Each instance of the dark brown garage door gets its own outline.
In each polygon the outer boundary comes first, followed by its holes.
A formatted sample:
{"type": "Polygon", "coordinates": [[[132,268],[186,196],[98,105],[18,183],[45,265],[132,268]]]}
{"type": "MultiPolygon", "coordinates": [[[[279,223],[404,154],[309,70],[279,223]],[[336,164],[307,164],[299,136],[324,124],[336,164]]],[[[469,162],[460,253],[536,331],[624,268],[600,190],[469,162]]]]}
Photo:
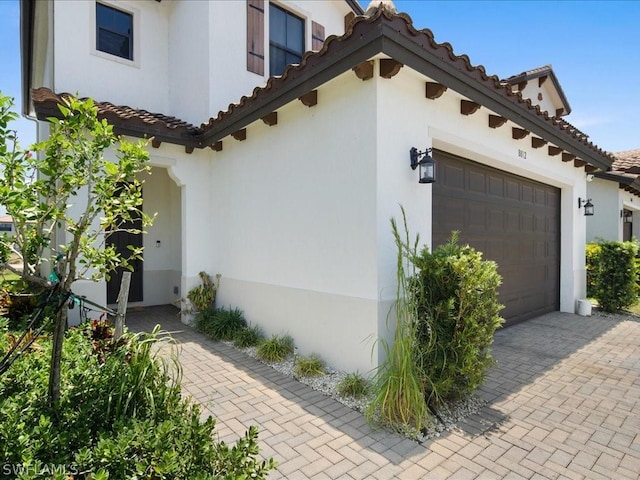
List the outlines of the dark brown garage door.
{"type": "Polygon", "coordinates": [[[483,253],[485,258],[496,261],[503,281],[499,294],[500,301],[506,306],[501,315],[511,324],[559,309],[560,195],[559,189],[495,169],[443,152],[435,151],[434,158],[437,163],[437,180],[433,187],[433,247],[447,242],[453,229],[460,231],[460,242],[467,243],[483,253]]]}

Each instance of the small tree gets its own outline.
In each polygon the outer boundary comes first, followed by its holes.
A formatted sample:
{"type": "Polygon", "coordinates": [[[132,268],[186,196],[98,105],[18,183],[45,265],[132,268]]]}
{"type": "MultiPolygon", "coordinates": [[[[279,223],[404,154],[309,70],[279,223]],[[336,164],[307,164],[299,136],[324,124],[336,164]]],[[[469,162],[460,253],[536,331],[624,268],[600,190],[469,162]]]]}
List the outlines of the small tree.
{"type": "MultiPolygon", "coordinates": [[[[0,93],[0,167],[4,174],[0,182],[0,202],[14,219],[15,237],[0,239],[1,249],[8,250],[20,258],[22,268],[15,268],[4,261],[0,267],[12,271],[31,283],[48,286],[56,283],[64,295],[70,292],[73,283],[81,279],[102,280],[119,265],[130,268],[130,261],[141,257],[142,249],[130,247],[130,256],[124,257],[105,242],[107,235],[118,231],[141,232],[127,227],[134,218],[142,218],[142,226],[151,224],[151,218],[141,211],[142,199],[142,184],[137,175],[148,170],[145,142],[131,143],[114,134],[112,126],[97,117],[97,108],[91,99],[83,101],[72,97],[65,98],[60,106],[61,118],[50,118],[51,126],[49,139],[33,146],[31,151],[20,149],[15,132],[7,126],[17,115],[11,111],[13,101],[0,93]],[[51,274],[48,279],[40,275],[45,261],[50,264],[51,274]],[[112,150],[113,161],[107,160],[104,153],[112,150]]],[[[68,309],[65,302],[54,319],[53,342],[49,387],[49,402],[54,405],[60,397],[60,362],[68,309]]]]}

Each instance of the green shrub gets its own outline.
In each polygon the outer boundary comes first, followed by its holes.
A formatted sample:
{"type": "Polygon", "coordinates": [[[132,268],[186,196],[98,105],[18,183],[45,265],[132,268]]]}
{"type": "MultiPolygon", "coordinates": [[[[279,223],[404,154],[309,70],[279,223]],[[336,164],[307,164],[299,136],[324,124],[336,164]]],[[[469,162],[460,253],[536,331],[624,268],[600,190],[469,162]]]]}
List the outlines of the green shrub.
{"type": "Polygon", "coordinates": [[[300,358],[296,360],[294,368],[294,374],[300,377],[309,377],[326,375],[326,371],[325,362],[320,357],[315,354],[313,354],[307,358],[300,358]]]}
{"type": "MultiPolygon", "coordinates": [[[[0,456],[4,463],[21,467],[24,479],[45,478],[38,473],[47,465],[61,465],[74,466],[68,474],[78,474],[76,478],[221,478],[225,479],[246,478],[264,479],[274,464],[272,460],[258,461],[257,430],[253,426],[233,447],[213,441],[215,422],[213,417],[201,422],[201,410],[198,405],[182,398],[178,382],[180,375],[177,363],[163,361],[154,354],[159,335],[126,334],[107,352],[102,344],[98,355],[94,343],[107,339],[110,330],[100,323],[68,331],[62,366],[62,386],[60,403],[54,408],[47,406],[47,389],[51,343],[49,339],[39,339],[26,354],[22,355],[0,379],[0,456]]],[[[0,330],[0,348],[5,349],[7,344],[6,333],[0,330]]]]}
{"type": "Polygon", "coordinates": [[[196,328],[213,340],[217,341],[224,340],[228,341],[233,339],[237,332],[246,327],[246,322],[242,311],[237,308],[232,309],[210,307],[197,313],[195,319],[196,328]]]}
{"type": "Polygon", "coordinates": [[[595,298],[594,272],[598,264],[598,258],[601,252],[601,248],[599,244],[595,243],[588,243],[585,248],[586,256],[586,276],[587,298],[595,298]]]}
{"type": "Polygon", "coordinates": [[[259,344],[264,337],[264,336],[260,328],[257,326],[250,327],[246,326],[238,330],[235,334],[233,339],[233,343],[236,348],[242,348],[253,347],[259,344]]]}
{"type": "Polygon", "coordinates": [[[369,390],[369,382],[360,373],[348,373],[337,385],[336,390],[341,396],[348,396],[356,398],[360,398],[366,395],[369,390]]]}
{"type": "Polygon", "coordinates": [[[638,265],[636,259],[638,252],[638,244],[635,242],[599,241],[596,247],[588,247],[587,264],[588,278],[591,285],[588,293],[598,301],[600,308],[608,312],[616,312],[637,303],[639,289],[637,284],[638,274],[638,265]]]}
{"type": "Polygon", "coordinates": [[[294,348],[294,342],[292,337],[288,335],[281,336],[273,335],[270,339],[266,340],[259,344],[256,353],[258,357],[268,362],[276,362],[284,360],[289,355],[293,354],[294,348]]]}
{"type": "Polygon", "coordinates": [[[416,361],[423,369],[425,396],[429,405],[434,408],[447,401],[463,398],[480,386],[489,367],[494,364],[490,350],[495,331],[504,323],[498,312],[504,307],[497,300],[497,289],[501,282],[495,262],[483,260],[482,254],[469,246],[462,246],[457,244],[457,232],[453,232],[450,242],[438,247],[431,254],[426,248],[413,260],[419,272],[411,281],[411,293],[417,309],[416,348],[416,361]]]}

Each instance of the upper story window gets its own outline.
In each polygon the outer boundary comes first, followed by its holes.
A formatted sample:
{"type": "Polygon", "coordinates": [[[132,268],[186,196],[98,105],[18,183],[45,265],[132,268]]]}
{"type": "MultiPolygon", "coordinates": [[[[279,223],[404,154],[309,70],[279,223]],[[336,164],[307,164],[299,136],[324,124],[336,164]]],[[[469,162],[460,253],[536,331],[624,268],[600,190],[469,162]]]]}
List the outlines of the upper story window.
{"type": "Polygon", "coordinates": [[[9,232],[13,231],[12,230],[12,223],[0,223],[0,231],[9,232]]]}
{"type": "Polygon", "coordinates": [[[96,3],[96,50],[129,60],[133,60],[133,14],[99,3],[96,3]]]}
{"type": "Polygon", "coordinates": [[[269,43],[270,75],[273,76],[281,75],[288,64],[295,64],[300,63],[304,50],[304,43],[305,27],[304,20],[281,8],[270,3],[269,16],[269,43]]]}

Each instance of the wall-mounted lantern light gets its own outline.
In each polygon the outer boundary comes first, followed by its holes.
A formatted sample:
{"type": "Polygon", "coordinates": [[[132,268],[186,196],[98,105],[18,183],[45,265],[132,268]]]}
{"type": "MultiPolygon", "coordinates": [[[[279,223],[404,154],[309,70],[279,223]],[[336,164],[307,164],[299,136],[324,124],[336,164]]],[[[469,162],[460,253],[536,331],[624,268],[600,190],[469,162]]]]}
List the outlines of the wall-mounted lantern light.
{"type": "Polygon", "coordinates": [[[587,216],[593,216],[594,214],[594,206],[591,202],[591,199],[584,199],[578,198],[578,207],[579,209],[583,207],[584,207],[584,215],[587,216]]]}
{"type": "Polygon", "coordinates": [[[425,151],[419,151],[414,146],[410,150],[411,169],[415,170],[419,166],[419,183],[435,183],[435,163],[433,158],[428,154],[432,152],[432,148],[426,148],[425,151]]]}
{"type": "Polygon", "coordinates": [[[632,223],[633,221],[633,212],[630,210],[626,210],[626,209],[621,211],[621,216],[624,224],[625,223],[632,223]]]}

